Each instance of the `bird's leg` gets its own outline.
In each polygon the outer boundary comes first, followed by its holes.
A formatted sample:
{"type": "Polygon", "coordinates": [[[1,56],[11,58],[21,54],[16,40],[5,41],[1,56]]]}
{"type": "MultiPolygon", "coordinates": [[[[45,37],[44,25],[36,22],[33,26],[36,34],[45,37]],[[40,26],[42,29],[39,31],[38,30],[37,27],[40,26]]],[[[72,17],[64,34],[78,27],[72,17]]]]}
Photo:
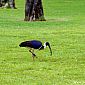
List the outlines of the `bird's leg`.
{"type": "Polygon", "coordinates": [[[37,58],[35,54],[34,53],[34,49],[32,49],[33,55],[33,56],[37,58]]]}
{"type": "Polygon", "coordinates": [[[33,56],[37,56],[34,54],[34,49],[30,49],[29,52],[31,52],[33,56]]]}
{"type": "Polygon", "coordinates": [[[36,55],[34,53],[34,49],[31,49],[28,51],[32,53],[33,61],[35,56],[36,58],[36,55]]]}
{"type": "Polygon", "coordinates": [[[35,57],[37,56],[34,54],[34,49],[32,49],[31,52],[32,52],[32,56],[35,57]]]}
{"type": "Polygon", "coordinates": [[[34,61],[35,55],[36,54],[32,54],[33,61],[34,61]]]}

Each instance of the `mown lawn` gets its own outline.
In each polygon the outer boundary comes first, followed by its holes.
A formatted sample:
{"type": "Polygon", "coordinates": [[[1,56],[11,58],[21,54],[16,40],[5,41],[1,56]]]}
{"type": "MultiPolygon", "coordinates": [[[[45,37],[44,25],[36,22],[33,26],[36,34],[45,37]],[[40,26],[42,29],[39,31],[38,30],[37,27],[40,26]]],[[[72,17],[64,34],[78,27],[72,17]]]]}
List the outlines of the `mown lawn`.
{"type": "Polygon", "coordinates": [[[85,85],[85,1],[83,0],[47,0],[43,0],[43,2],[45,17],[47,21],[43,22],[24,22],[24,0],[16,0],[16,7],[19,8],[14,10],[12,9],[4,9],[0,8],[0,85],[85,85]],[[26,40],[31,40],[34,39],[41,40],[44,44],[44,42],[49,41],[50,42],[53,53],[53,54],[54,55],[50,56],[49,50],[47,47],[45,50],[41,51],[36,50],[35,52],[38,58],[33,61],[31,55],[26,48],[21,48],[19,47],[19,43],[26,40]]]}

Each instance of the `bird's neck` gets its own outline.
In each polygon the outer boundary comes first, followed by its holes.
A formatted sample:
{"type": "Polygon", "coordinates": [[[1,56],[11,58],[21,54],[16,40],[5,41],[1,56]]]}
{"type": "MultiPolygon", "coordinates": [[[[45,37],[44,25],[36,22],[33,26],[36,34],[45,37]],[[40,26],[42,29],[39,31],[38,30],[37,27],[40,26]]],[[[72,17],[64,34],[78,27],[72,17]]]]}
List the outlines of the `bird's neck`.
{"type": "Polygon", "coordinates": [[[44,46],[45,49],[46,47],[46,41],[43,46],[44,46]]]}

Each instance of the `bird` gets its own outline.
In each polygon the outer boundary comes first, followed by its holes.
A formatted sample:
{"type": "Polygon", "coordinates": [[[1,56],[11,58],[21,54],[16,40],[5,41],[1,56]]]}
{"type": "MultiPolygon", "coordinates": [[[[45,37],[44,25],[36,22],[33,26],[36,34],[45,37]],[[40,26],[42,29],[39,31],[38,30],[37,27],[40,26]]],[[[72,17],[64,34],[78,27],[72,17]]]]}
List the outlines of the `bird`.
{"type": "Polygon", "coordinates": [[[37,58],[35,53],[34,52],[35,49],[42,50],[43,50],[48,46],[50,51],[50,55],[52,55],[52,52],[51,47],[49,42],[45,42],[43,45],[42,42],[38,40],[30,40],[22,42],[18,45],[21,47],[24,47],[29,48],[29,52],[32,53],[32,57],[34,61],[35,56],[37,58]]]}

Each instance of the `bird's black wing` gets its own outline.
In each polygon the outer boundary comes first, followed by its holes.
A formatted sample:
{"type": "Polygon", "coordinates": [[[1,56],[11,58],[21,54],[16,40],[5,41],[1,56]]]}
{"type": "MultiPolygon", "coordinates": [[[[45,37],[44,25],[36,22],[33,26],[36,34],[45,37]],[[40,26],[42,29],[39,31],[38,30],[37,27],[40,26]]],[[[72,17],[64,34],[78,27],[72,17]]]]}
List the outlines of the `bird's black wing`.
{"type": "Polygon", "coordinates": [[[35,40],[29,40],[31,41],[26,41],[21,43],[19,46],[22,47],[28,47],[36,49],[38,49],[43,46],[41,41],[35,40]]]}
{"type": "Polygon", "coordinates": [[[42,45],[42,42],[37,40],[32,40],[31,43],[32,46],[31,47],[35,49],[39,49],[42,45]]]}

